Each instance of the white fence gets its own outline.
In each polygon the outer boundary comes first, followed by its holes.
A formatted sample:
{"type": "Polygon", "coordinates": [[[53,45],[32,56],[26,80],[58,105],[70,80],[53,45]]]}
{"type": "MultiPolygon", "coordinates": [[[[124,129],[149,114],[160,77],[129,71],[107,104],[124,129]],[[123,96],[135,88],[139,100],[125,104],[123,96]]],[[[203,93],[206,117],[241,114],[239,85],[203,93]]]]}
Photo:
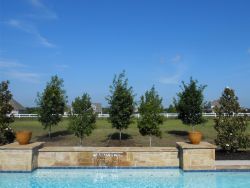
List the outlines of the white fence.
{"type": "MultiPolygon", "coordinates": [[[[38,114],[13,114],[15,118],[37,118],[38,116],[38,114]]],[[[163,113],[162,115],[167,118],[176,118],[178,117],[178,113],[163,113]]],[[[216,113],[203,113],[203,116],[206,117],[215,117],[217,116],[216,113]]],[[[108,118],[109,116],[109,114],[98,114],[97,118],[108,118]]],[[[243,116],[245,115],[250,117],[250,113],[239,113],[238,116],[243,116]]],[[[139,118],[140,116],[140,114],[134,114],[134,118],[135,117],[139,118]]],[[[64,115],[62,116],[66,118],[70,116],[68,115],[64,115]]]]}

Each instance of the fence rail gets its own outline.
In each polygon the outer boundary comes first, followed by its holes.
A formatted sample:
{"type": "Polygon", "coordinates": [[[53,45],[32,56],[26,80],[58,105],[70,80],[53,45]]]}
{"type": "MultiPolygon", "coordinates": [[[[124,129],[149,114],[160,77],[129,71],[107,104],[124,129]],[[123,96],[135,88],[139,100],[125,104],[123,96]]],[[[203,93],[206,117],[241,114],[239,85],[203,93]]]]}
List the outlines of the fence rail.
{"type": "MultiPolygon", "coordinates": [[[[15,118],[38,118],[38,114],[13,114],[15,118]]],[[[162,115],[167,118],[174,118],[178,117],[178,113],[163,113],[162,115]]],[[[203,117],[215,117],[218,115],[215,113],[203,113],[203,117]]],[[[109,116],[109,114],[98,114],[97,118],[108,118],[109,116]]],[[[238,116],[245,116],[245,115],[249,117],[250,117],[250,113],[239,113],[238,116]]],[[[140,116],[140,114],[134,114],[134,118],[135,117],[139,118],[140,116]]],[[[62,116],[66,118],[70,116],[68,115],[64,115],[62,116]]]]}

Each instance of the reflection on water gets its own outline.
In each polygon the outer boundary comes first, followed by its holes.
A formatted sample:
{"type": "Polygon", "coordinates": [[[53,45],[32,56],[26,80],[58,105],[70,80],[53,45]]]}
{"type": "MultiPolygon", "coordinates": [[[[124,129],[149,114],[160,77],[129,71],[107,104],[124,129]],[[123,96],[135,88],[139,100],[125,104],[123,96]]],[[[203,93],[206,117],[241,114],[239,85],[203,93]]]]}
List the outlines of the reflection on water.
{"type": "MultiPolygon", "coordinates": [[[[44,188],[51,188],[64,187],[68,188],[72,187],[76,188],[80,187],[89,188],[122,188],[127,187],[131,188],[138,187],[147,188],[152,188],[156,187],[160,188],[164,187],[179,188],[246,188],[250,187],[250,172],[184,172],[178,169],[40,169],[30,173],[0,173],[0,188],[11,188],[15,187],[26,188],[35,188],[39,187],[44,188]]],[[[115,157],[113,156],[105,156],[108,157],[115,157]]]]}

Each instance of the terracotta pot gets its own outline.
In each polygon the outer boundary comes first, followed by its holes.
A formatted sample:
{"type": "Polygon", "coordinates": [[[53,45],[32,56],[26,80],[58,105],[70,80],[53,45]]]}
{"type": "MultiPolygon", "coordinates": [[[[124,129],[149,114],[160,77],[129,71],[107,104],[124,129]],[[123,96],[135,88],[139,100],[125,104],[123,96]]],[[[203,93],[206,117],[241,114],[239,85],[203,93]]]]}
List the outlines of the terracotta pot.
{"type": "Polygon", "coordinates": [[[199,144],[202,138],[202,133],[197,131],[192,131],[194,132],[189,132],[189,136],[188,136],[191,143],[192,144],[199,144]]]}
{"type": "Polygon", "coordinates": [[[16,139],[19,143],[20,145],[24,145],[29,144],[30,138],[31,140],[32,132],[30,131],[19,131],[17,132],[16,133],[16,139]]]}

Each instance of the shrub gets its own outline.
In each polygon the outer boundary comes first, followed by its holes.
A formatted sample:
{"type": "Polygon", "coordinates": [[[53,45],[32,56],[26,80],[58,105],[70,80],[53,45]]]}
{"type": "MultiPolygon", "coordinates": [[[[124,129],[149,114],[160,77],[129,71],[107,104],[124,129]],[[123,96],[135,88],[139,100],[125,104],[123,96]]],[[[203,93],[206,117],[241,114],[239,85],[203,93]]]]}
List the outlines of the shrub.
{"type": "Polygon", "coordinates": [[[219,101],[219,105],[215,109],[216,114],[217,112],[217,116],[214,120],[215,124],[214,127],[217,132],[217,138],[215,139],[215,143],[223,149],[229,152],[235,152],[240,148],[246,148],[249,146],[249,142],[250,142],[249,138],[246,134],[247,124],[247,118],[248,117],[244,116],[243,117],[238,115],[239,114],[241,109],[238,101],[238,97],[235,95],[234,90],[226,87],[219,101]]]}
{"type": "Polygon", "coordinates": [[[15,134],[13,129],[9,127],[4,130],[5,131],[0,132],[0,145],[3,144],[12,143],[15,139],[15,134]]]}
{"type": "Polygon", "coordinates": [[[10,114],[13,109],[14,108],[10,105],[10,101],[12,97],[12,95],[8,88],[9,84],[9,82],[7,81],[2,81],[0,84],[0,144],[5,144],[10,143],[14,141],[15,137],[14,131],[10,128],[10,123],[14,122],[14,118],[12,114],[11,116],[10,114]]]}

